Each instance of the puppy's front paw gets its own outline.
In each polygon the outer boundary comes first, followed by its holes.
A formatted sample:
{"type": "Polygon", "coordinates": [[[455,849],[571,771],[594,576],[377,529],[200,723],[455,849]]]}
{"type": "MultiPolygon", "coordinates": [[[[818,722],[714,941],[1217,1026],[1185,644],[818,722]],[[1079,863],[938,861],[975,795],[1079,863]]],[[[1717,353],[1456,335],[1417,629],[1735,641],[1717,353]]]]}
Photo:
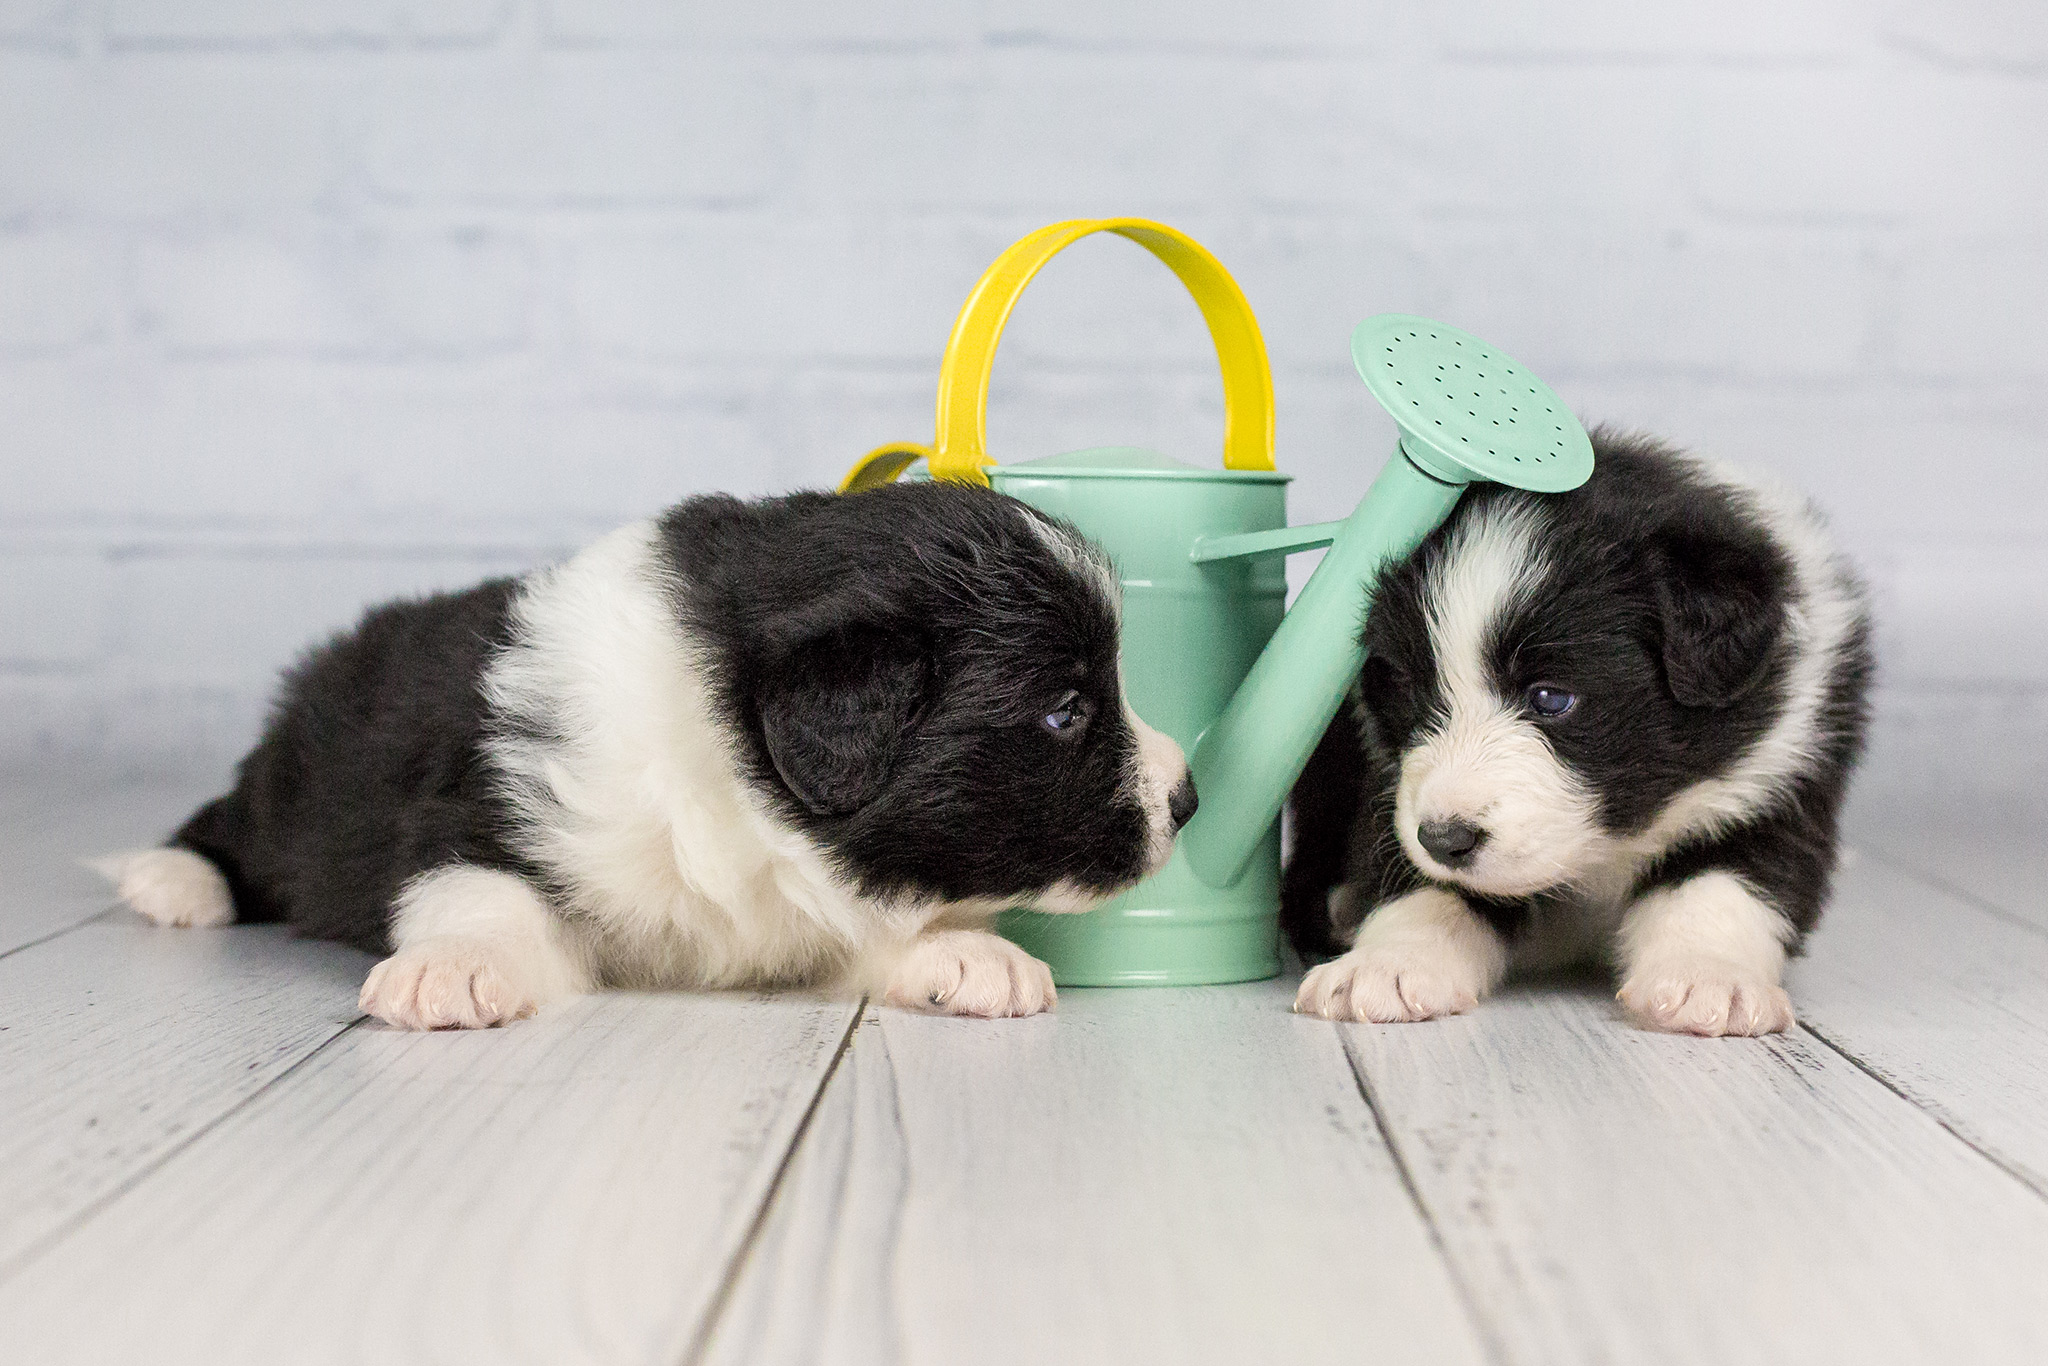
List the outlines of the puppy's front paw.
{"type": "Polygon", "coordinates": [[[1049,967],[1015,945],[991,933],[976,931],[944,931],[919,937],[892,974],[883,999],[892,1006],[951,1014],[994,1018],[1031,1016],[1053,1008],[1057,997],[1049,967]]]}
{"type": "Polygon", "coordinates": [[[1389,1022],[1421,1021],[1472,1010],[1487,984],[1468,964],[1449,954],[1409,950],[1356,949],[1333,961],[1314,968],[1305,977],[1297,995],[1294,1011],[1340,1021],[1389,1022]]]}
{"type": "Polygon", "coordinates": [[[533,992],[519,985],[520,974],[506,961],[503,949],[492,941],[448,936],[428,939],[406,947],[373,967],[359,995],[359,1009],[395,1027],[414,1030],[485,1028],[532,1015],[540,1004],[533,992]]]}
{"type": "Polygon", "coordinates": [[[1502,978],[1506,953],[1498,937],[1454,892],[1426,887],[1383,904],[1366,919],[1353,948],[1342,957],[1309,971],[1298,992],[1294,1010],[1334,1020],[1393,1022],[1426,1020],[1469,1010],[1502,978]]]}
{"type": "Polygon", "coordinates": [[[1728,963],[1700,960],[1640,966],[1626,981],[1617,995],[1630,1017],[1643,1028],[1704,1036],[1753,1036],[1786,1031],[1796,1022],[1788,995],[1776,981],[1746,972],[1728,963]]]}

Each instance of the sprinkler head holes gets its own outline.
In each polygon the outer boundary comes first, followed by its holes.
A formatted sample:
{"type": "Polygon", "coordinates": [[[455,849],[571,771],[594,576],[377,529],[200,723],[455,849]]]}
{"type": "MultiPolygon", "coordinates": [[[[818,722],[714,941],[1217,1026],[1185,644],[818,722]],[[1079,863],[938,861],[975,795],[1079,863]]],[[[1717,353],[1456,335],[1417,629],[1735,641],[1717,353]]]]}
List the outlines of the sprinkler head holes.
{"type": "Polygon", "coordinates": [[[1577,419],[1549,387],[1512,359],[1469,333],[1419,317],[1388,313],[1368,319],[1353,330],[1351,346],[1354,363],[1369,389],[1402,428],[1402,451],[1424,471],[1449,482],[1489,481],[1538,492],[1559,492],[1578,487],[1591,475],[1594,459],[1590,442],[1577,419]]]}

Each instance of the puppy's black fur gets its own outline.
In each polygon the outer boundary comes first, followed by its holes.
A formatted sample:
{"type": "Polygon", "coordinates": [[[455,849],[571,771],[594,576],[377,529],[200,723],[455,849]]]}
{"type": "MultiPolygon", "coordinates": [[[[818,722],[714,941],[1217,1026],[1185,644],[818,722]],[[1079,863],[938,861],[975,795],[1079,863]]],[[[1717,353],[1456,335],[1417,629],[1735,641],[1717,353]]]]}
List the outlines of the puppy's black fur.
{"type": "Polygon", "coordinates": [[[511,639],[509,609],[517,581],[497,578],[469,590],[374,608],[355,628],[311,652],[286,675],[262,739],[240,765],[234,790],[199,810],[170,841],[210,859],[228,880],[239,922],[289,921],[303,933],[386,953],[388,909],[403,884],[421,872],[457,861],[535,876],[539,872],[514,850],[510,817],[480,748],[490,723],[478,682],[491,654],[511,639]]]}

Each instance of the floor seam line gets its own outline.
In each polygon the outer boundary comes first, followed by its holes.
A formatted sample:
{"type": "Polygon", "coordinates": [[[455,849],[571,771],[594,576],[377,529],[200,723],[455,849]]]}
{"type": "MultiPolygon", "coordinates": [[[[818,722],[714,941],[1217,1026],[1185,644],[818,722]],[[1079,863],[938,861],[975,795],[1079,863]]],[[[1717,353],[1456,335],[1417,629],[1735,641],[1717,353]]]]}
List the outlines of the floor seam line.
{"type": "Polygon", "coordinates": [[[1803,1029],[1872,1080],[1928,1118],[1982,1159],[2021,1185],[2038,1198],[2048,1200],[2048,1191],[2039,1178],[1982,1145],[1847,1048],[1809,1021],[1801,1020],[1800,1024],[1803,1029]]]}
{"type": "Polygon", "coordinates": [[[2048,929],[2035,922],[1948,881],[1941,876],[1890,855],[1876,853],[1858,846],[1862,855],[1905,875],[1916,879],[2002,922],[2041,937],[2048,937],[2048,929]]]}
{"type": "Polygon", "coordinates": [[[902,1280],[899,1273],[903,1243],[902,1231],[911,1197],[911,1165],[909,1137],[903,1123],[900,1077],[884,1032],[877,1017],[877,1043],[888,1068],[890,1111],[897,1151],[902,1159],[901,1183],[897,1190],[890,1225],[890,1243],[886,1265],[885,1320],[888,1326],[890,1354],[887,1366],[900,1366],[905,1361],[906,1321],[898,1296],[902,1280]]]}
{"type": "Polygon", "coordinates": [[[173,1160],[239,1114],[370,1018],[366,1015],[357,1015],[275,1076],[168,1148],[140,1169],[126,1177],[112,1189],[83,1207],[67,1220],[0,1265],[0,1285],[4,1285],[168,1165],[173,1160]]]}
{"type": "Polygon", "coordinates": [[[859,1002],[790,1139],[732,1257],[725,1268],[700,1323],[679,1360],[682,1366],[693,1366],[703,1360],[717,1325],[728,1308],[741,1276],[751,1261],[776,1199],[785,1182],[829,1086],[843,1062],[870,1004],[865,995],[859,1002]]]}
{"type": "Polygon", "coordinates": [[[1343,1038],[1342,1025],[1330,1024],[1357,1088],[1401,1182],[1445,1268],[1447,1276],[1489,1360],[1497,1366],[1507,1366],[1511,1358],[1478,1305],[1477,1297],[1429,1208],[1407,1160],[1396,1141],[1358,1057],[1343,1038]]]}
{"type": "Polygon", "coordinates": [[[27,942],[5,950],[0,950],[0,961],[105,920],[121,909],[119,905],[114,905],[27,942]]]}

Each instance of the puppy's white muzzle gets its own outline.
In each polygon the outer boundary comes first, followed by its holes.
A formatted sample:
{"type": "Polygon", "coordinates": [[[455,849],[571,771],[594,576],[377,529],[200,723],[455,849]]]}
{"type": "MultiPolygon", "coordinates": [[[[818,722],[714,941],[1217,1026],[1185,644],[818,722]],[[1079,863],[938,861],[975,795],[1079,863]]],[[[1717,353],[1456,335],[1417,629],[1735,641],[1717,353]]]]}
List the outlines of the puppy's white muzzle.
{"type": "Polygon", "coordinates": [[[1135,780],[1146,816],[1151,841],[1147,874],[1159,871],[1171,857],[1175,836],[1195,810],[1196,797],[1187,759],[1179,744],[1170,737],[1153,728],[1126,707],[1126,716],[1138,743],[1135,780]]]}
{"type": "Polygon", "coordinates": [[[1490,896],[1526,896],[1579,880],[1607,845],[1594,800],[1529,720],[1503,708],[1480,716],[1457,715],[1404,755],[1395,808],[1396,832],[1410,860],[1427,875],[1490,896]]]}

